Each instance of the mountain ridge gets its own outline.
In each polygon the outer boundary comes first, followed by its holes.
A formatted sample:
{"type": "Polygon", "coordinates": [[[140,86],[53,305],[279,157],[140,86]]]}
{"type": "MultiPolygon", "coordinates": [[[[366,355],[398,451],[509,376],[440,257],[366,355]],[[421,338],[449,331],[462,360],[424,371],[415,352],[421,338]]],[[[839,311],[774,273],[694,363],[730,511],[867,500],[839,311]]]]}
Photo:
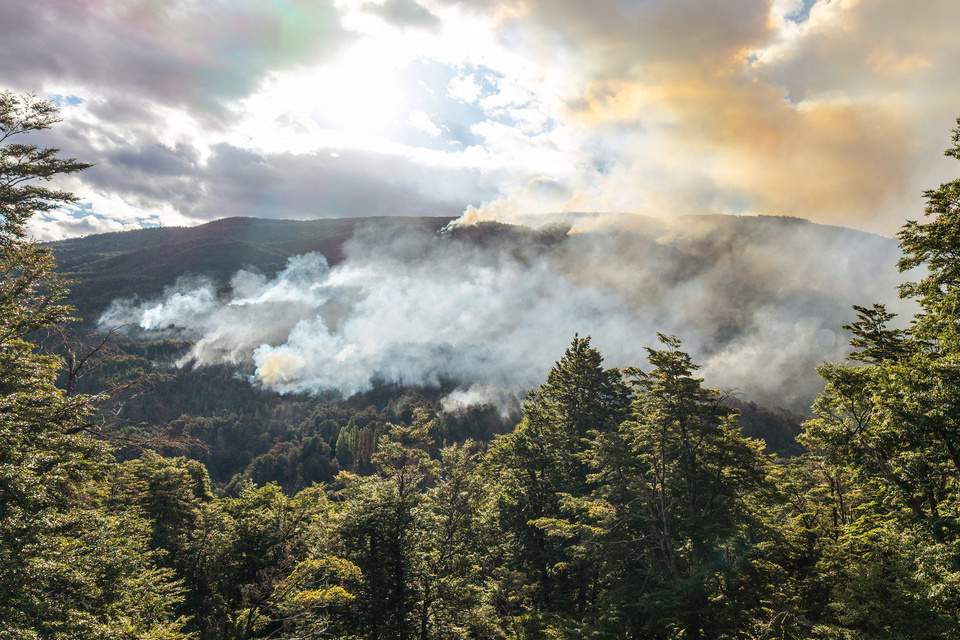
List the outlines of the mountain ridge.
{"type": "Polygon", "coordinates": [[[378,377],[409,382],[462,377],[465,386],[489,380],[506,387],[536,380],[574,333],[591,336],[613,366],[633,365],[660,332],[679,336],[701,365],[704,378],[716,388],[738,388],[762,404],[806,411],[822,384],[815,370],[820,362],[841,360],[848,353],[846,324],[856,319],[851,307],[879,302],[908,319],[913,311],[894,295],[904,276],[896,270],[899,251],[895,240],[852,229],[775,216],[691,216],[664,219],[630,215],[563,214],[530,217],[531,226],[489,221],[451,225],[452,217],[330,219],[307,221],[226,218],[197,227],[132,231],[76,239],[50,244],[66,275],[76,281],[68,299],[91,329],[101,318],[105,326],[157,338],[158,327],[179,327],[177,336],[203,339],[189,357],[202,366],[225,359],[253,365],[253,350],[278,350],[279,362],[300,363],[269,382],[285,392],[335,387],[349,395],[378,377]],[[324,255],[323,260],[290,258],[312,252],[324,255]]]}
{"type": "Polygon", "coordinates": [[[454,219],[450,217],[410,218],[377,217],[365,218],[334,218],[308,221],[282,220],[242,217],[227,217],[194,227],[163,227],[98,234],[48,243],[63,274],[73,280],[67,302],[76,308],[80,317],[91,324],[113,299],[136,296],[145,299],[156,296],[183,275],[209,276],[217,280],[225,280],[240,269],[252,267],[269,276],[282,269],[289,257],[311,252],[321,252],[332,266],[343,260],[343,247],[359,228],[393,223],[437,231],[454,219]]]}
{"type": "MultiPolygon", "coordinates": [[[[308,220],[281,220],[247,217],[228,217],[191,227],[159,227],[91,235],[46,243],[54,253],[61,272],[73,281],[67,301],[88,324],[114,299],[136,296],[144,300],[156,296],[183,275],[206,276],[224,282],[236,271],[250,266],[269,277],[283,269],[288,258],[310,252],[322,253],[331,267],[345,259],[344,247],[359,229],[390,227],[434,233],[447,229],[455,236],[482,243],[501,240],[506,235],[516,240],[518,233],[528,240],[535,237],[539,243],[577,232],[577,220],[605,219],[605,214],[560,214],[541,216],[542,227],[490,222],[459,226],[451,229],[448,225],[458,218],[446,216],[428,217],[389,216],[308,220]]],[[[788,228],[813,229],[824,235],[845,235],[882,244],[896,242],[890,238],[841,226],[825,225],[787,216],[765,216],[689,215],[671,219],[618,213],[616,227],[598,227],[590,230],[625,230],[631,235],[645,236],[661,245],[683,244],[685,253],[709,258],[722,238],[763,236],[764,232],[784,233],[788,228]],[[714,247],[705,251],[704,242],[714,247]]]]}

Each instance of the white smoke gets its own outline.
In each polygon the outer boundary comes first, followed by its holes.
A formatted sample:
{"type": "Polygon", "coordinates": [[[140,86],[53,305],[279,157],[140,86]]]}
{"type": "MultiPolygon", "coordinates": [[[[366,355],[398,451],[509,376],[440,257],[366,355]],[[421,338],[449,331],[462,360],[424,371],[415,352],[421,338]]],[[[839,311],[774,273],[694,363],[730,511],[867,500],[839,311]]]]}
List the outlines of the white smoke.
{"type": "Polygon", "coordinates": [[[656,332],[677,334],[711,386],[738,389],[748,399],[805,410],[820,387],[815,365],[844,358],[848,338],[840,327],[854,319],[851,305],[887,301],[893,310],[906,309],[895,297],[897,246],[891,239],[791,220],[713,217],[662,221],[630,216],[605,225],[587,216],[579,224],[541,230],[500,225],[463,226],[437,236],[366,233],[347,244],[345,261],[331,268],[320,254],[297,256],[274,278],[243,270],[233,276],[228,294],[217,296],[214,282],[184,279],[154,302],[116,301],[100,320],[101,326],[135,325],[143,335],[159,335],[174,330],[197,339],[185,361],[201,365],[223,362],[252,366],[259,383],[281,392],[336,390],[346,396],[369,389],[378,380],[410,385],[456,385],[444,404],[449,409],[480,402],[499,403],[540,383],[576,333],[590,336],[609,366],[645,365],[645,346],[657,346],[656,332]]]}

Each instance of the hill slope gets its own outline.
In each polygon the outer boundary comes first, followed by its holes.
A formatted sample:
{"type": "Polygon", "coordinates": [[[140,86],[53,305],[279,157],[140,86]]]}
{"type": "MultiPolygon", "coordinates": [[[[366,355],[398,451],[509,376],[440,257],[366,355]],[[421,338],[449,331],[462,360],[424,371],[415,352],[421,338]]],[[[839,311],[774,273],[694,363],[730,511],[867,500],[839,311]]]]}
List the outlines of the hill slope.
{"type": "Polygon", "coordinates": [[[77,308],[81,318],[92,323],[113,299],[135,296],[145,299],[155,297],[184,274],[205,275],[222,282],[241,268],[252,267],[270,277],[283,268],[288,257],[310,252],[321,252],[332,266],[343,260],[343,245],[360,227],[391,225],[435,231],[450,222],[452,218],[355,218],[300,221],[245,218],[226,218],[195,227],[156,228],[95,235],[50,243],[61,271],[75,280],[68,302],[77,308]]]}
{"type": "MultiPolygon", "coordinates": [[[[191,353],[206,367],[173,369],[148,392],[127,402],[120,416],[133,429],[157,430],[195,437],[205,448],[197,454],[222,485],[233,479],[276,480],[291,489],[304,482],[329,480],[341,430],[352,424],[369,440],[416,403],[427,401],[436,409],[478,401],[472,412],[448,411],[437,439],[487,438],[511,427],[516,414],[496,408],[497,397],[483,394],[497,384],[518,394],[537,383],[576,332],[592,336],[611,366],[642,364],[644,347],[656,344],[655,330],[680,335],[712,387],[739,387],[743,432],[766,439],[775,452],[797,453],[798,412],[804,412],[818,389],[817,362],[842,359],[846,342],[840,325],[853,319],[850,307],[895,296],[897,242],[870,234],[788,218],[693,216],[668,221],[631,215],[617,218],[556,216],[537,228],[493,223],[445,228],[451,218],[396,218],[287,221],[232,218],[192,228],[161,228],[85,237],[51,244],[63,271],[77,280],[69,299],[92,324],[115,299],[136,298],[126,304],[132,314],[170,301],[170,288],[183,275],[209,276],[216,290],[214,306],[200,316],[180,319],[189,341],[163,339],[168,334],[143,332],[155,341],[121,341],[122,348],[134,358],[131,370],[147,371],[191,353]],[[253,349],[265,343],[303,361],[303,370],[329,386],[291,378],[295,386],[252,385],[235,375],[236,365],[254,375],[253,349]],[[309,252],[323,253],[329,268],[284,280],[289,257],[309,252]],[[367,378],[380,382],[343,404],[318,391],[333,389],[348,371],[362,392],[367,378]],[[228,281],[241,268],[261,273],[262,281],[240,304],[228,281]],[[357,364],[301,341],[318,338],[365,355],[369,360],[357,364]],[[251,303],[274,296],[289,285],[295,303],[251,303]],[[199,341],[212,348],[200,355],[195,350],[199,341]],[[310,473],[296,469],[324,462],[310,473]],[[318,290],[324,300],[309,302],[318,290]],[[294,332],[300,322],[311,330],[294,332]]],[[[86,381],[86,391],[100,391],[96,377],[86,381]]]]}
{"type": "Polygon", "coordinates": [[[145,230],[88,237],[51,244],[64,271],[78,280],[69,299],[92,324],[114,299],[126,300],[111,310],[110,326],[144,326],[146,338],[172,324],[183,329],[176,335],[199,341],[188,357],[201,364],[242,364],[261,383],[284,393],[335,389],[346,395],[369,389],[371,381],[417,386],[452,384],[464,398],[492,399],[537,384],[575,333],[592,336],[611,366],[641,363],[657,332],[679,335],[713,388],[738,388],[748,400],[804,412],[820,388],[816,365],[844,358],[848,338],[840,326],[855,319],[850,305],[885,302],[908,318],[910,313],[896,297],[898,247],[894,239],[782,217],[689,216],[674,219],[566,214],[532,218],[539,227],[487,223],[443,229],[451,218],[373,218],[307,221],[228,219],[193,228],[145,230]],[[325,255],[324,261],[287,262],[289,257],[312,251],[325,255]],[[187,282],[169,289],[181,275],[209,276],[209,284],[187,282]],[[231,285],[231,275],[248,267],[252,271],[231,285]]]}

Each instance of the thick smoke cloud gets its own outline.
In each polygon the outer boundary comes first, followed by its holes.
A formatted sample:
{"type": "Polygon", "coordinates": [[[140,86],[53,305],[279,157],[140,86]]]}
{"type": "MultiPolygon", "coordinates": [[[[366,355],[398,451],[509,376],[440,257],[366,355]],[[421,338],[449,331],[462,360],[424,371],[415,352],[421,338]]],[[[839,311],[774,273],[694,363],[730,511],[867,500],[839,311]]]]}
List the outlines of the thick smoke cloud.
{"type": "Polygon", "coordinates": [[[956,116],[956,83],[947,81],[960,65],[959,40],[947,34],[960,18],[960,3],[939,1],[924,4],[923,9],[894,0],[857,1],[741,0],[711,3],[682,0],[640,2],[531,0],[515,11],[504,11],[504,31],[512,30],[542,59],[568,60],[576,95],[565,95],[565,141],[576,140],[576,146],[589,160],[568,173],[541,171],[563,183],[564,189],[545,194],[537,180],[504,188],[498,198],[476,207],[475,218],[503,220],[514,211],[629,211],[662,215],[695,212],[781,214],[890,234],[918,209],[921,190],[948,179],[952,169],[939,155],[956,116]]]}
{"type": "Polygon", "coordinates": [[[181,364],[233,363],[251,369],[258,383],[281,392],[337,391],[346,396],[369,389],[376,380],[412,385],[454,384],[448,405],[499,401],[539,384],[575,334],[590,335],[610,366],[644,365],[646,346],[657,346],[656,332],[676,334],[702,366],[708,385],[738,389],[745,398],[804,411],[821,386],[815,368],[820,362],[843,359],[848,338],[840,327],[854,318],[850,305],[886,301],[909,317],[910,309],[895,299],[897,247],[892,240],[853,231],[776,218],[690,217],[671,222],[627,215],[621,218],[556,218],[553,225],[538,229],[500,225],[459,226],[439,236],[367,232],[348,243],[346,260],[331,268],[319,253],[294,257],[275,279],[244,270],[234,275],[228,295],[218,296],[213,281],[182,280],[154,302],[116,301],[99,321],[106,328],[132,323],[142,335],[162,335],[170,330],[196,338],[195,346],[181,364]]]}

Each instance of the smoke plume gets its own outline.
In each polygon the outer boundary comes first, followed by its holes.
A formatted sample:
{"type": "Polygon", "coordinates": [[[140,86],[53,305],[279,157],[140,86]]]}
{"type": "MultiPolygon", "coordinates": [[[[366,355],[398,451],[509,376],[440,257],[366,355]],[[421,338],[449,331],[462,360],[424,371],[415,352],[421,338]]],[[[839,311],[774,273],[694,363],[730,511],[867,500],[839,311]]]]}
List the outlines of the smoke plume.
{"type": "Polygon", "coordinates": [[[850,305],[884,302],[909,317],[911,307],[896,298],[898,249],[894,241],[874,235],[787,218],[707,216],[662,220],[636,216],[537,216],[538,227],[495,223],[452,226],[440,235],[365,230],[347,244],[345,261],[332,267],[317,253],[293,257],[275,278],[247,270],[235,273],[224,296],[212,280],[182,279],[156,301],[117,300],[99,319],[103,328],[131,324],[141,336],[189,335],[196,343],[180,365],[230,363],[253,369],[256,382],[281,393],[335,390],[346,396],[367,390],[378,380],[407,385],[454,385],[445,403],[449,408],[480,402],[499,403],[542,382],[575,334],[590,336],[609,366],[645,365],[646,346],[657,346],[656,332],[677,335],[702,369],[708,386],[737,389],[745,399],[805,411],[821,387],[816,365],[845,357],[849,337],[840,327],[855,318],[850,305]]]}

